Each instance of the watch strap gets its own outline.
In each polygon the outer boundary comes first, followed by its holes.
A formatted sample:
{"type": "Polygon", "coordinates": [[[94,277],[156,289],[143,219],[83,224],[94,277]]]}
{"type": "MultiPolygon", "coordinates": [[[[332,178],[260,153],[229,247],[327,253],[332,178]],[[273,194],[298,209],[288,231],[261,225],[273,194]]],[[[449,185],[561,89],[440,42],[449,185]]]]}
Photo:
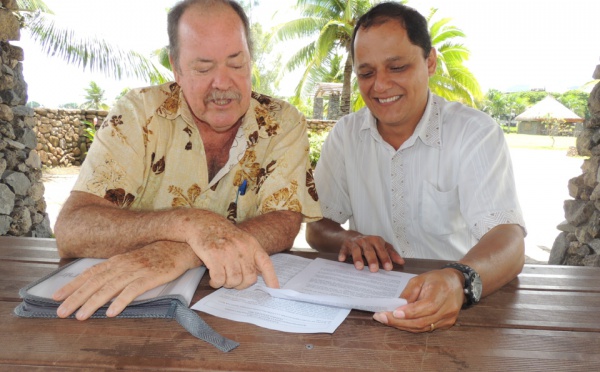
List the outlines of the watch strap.
{"type": "Polygon", "coordinates": [[[452,268],[462,273],[465,279],[463,287],[463,292],[465,296],[466,301],[462,304],[462,309],[468,308],[479,302],[480,299],[476,297],[473,291],[473,280],[475,276],[478,276],[478,273],[473,269],[470,266],[456,262],[455,262],[444,265],[442,268],[452,268]]]}

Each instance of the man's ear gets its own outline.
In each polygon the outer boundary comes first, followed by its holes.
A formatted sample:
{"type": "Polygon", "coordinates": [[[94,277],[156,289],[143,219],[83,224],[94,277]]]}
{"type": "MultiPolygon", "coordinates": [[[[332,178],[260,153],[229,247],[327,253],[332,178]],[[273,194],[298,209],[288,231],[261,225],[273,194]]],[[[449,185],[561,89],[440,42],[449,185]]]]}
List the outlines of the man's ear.
{"type": "Polygon", "coordinates": [[[177,65],[175,63],[170,53],[169,56],[169,62],[171,66],[171,69],[173,73],[175,81],[178,82],[179,82],[180,76],[179,69],[177,65]]]}
{"type": "Polygon", "coordinates": [[[431,76],[436,73],[435,72],[437,67],[437,53],[436,49],[432,47],[426,61],[427,63],[428,68],[429,76],[431,76]]]}

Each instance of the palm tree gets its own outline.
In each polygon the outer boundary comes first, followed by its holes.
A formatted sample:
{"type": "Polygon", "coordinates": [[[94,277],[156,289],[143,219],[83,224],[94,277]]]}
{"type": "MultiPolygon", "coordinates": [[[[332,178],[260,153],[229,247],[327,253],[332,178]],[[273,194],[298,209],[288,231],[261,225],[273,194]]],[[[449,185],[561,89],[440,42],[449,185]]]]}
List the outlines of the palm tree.
{"type": "MultiPolygon", "coordinates": [[[[358,18],[378,1],[372,0],[350,0],[346,2],[331,0],[298,0],[297,7],[301,9],[304,17],[277,26],[275,33],[279,40],[286,40],[312,37],[308,44],[302,48],[291,57],[286,66],[287,71],[292,71],[301,66],[307,66],[296,88],[295,99],[308,92],[314,85],[313,79],[319,76],[319,70],[331,60],[332,56],[339,54],[344,57],[343,82],[341,113],[346,115],[350,110],[351,91],[355,96],[351,107],[355,110],[365,106],[352,79],[352,62],[350,54],[350,44],[352,32],[358,18]]],[[[455,42],[456,38],[464,38],[465,34],[459,29],[448,24],[452,19],[446,18],[433,22],[432,20],[438,9],[432,9],[427,19],[433,47],[438,51],[438,61],[436,73],[431,77],[429,86],[432,92],[447,99],[459,101],[474,107],[477,100],[481,99],[482,94],[477,80],[464,64],[471,52],[463,45],[455,42]]]]}
{"type": "Polygon", "coordinates": [[[57,56],[63,59],[68,63],[81,66],[84,70],[88,68],[92,71],[101,71],[107,75],[119,79],[125,76],[138,78],[150,81],[152,83],[161,83],[169,80],[169,76],[165,76],[148,58],[134,51],[126,51],[112,45],[97,37],[84,38],[78,37],[74,31],[57,24],[52,12],[42,0],[17,0],[19,11],[24,28],[30,32],[33,40],[39,44],[44,52],[51,56],[57,56]]]}
{"type": "Polygon", "coordinates": [[[295,97],[297,99],[308,90],[305,85],[312,71],[322,68],[334,55],[339,54],[345,57],[343,68],[343,85],[340,108],[342,114],[348,114],[350,110],[352,67],[352,62],[350,54],[350,45],[352,33],[357,20],[362,15],[373,5],[374,1],[370,0],[349,0],[345,1],[333,0],[297,0],[297,6],[302,12],[303,17],[277,26],[274,31],[277,38],[282,41],[312,37],[305,46],[292,55],[286,66],[287,71],[292,71],[301,66],[307,66],[296,88],[295,97]]]}
{"type": "Polygon", "coordinates": [[[86,109],[105,110],[109,110],[109,106],[104,102],[105,98],[104,95],[105,91],[98,86],[98,84],[91,80],[89,87],[85,89],[86,93],[85,97],[86,101],[80,107],[86,109]]]}
{"type": "Polygon", "coordinates": [[[506,95],[499,91],[494,89],[489,89],[484,98],[481,102],[480,110],[487,113],[489,115],[498,120],[506,113],[507,109],[507,95],[506,95]]]}
{"type": "Polygon", "coordinates": [[[466,37],[466,35],[459,29],[449,24],[451,18],[446,18],[433,22],[432,20],[437,11],[437,8],[432,8],[427,18],[432,45],[437,51],[437,68],[435,74],[430,78],[429,85],[431,91],[440,96],[455,101],[459,101],[472,107],[476,107],[476,101],[481,99],[482,95],[478,81],[470,71],[463,63],[469,58],[470,52],[463,44],[454,43],[456,39],[466,37]]]}

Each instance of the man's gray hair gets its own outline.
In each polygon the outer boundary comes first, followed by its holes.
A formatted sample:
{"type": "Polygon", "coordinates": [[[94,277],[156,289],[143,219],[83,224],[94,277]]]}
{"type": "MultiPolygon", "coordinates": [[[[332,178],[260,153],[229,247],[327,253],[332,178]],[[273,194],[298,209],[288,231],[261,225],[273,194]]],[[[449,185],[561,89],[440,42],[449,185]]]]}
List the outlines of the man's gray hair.
{"type": "Polygon", "coordinates": [[[230,0],[183,0],[179,2],[169,11],[167,20],[168,22],[167,26],[169,41],[169,53],[173,63],[172,69],[180,71],[179,60],[179,56],[180,50],[178,30],[181,17],[189,7],[198,5],[205,9],[206,9],[218,6],[228,6],[236,12],[242,21],[249,51],[251,56],[253,55],[253,43],[251,37],[249,20],[243,8],[236,1],[230,0]]]}

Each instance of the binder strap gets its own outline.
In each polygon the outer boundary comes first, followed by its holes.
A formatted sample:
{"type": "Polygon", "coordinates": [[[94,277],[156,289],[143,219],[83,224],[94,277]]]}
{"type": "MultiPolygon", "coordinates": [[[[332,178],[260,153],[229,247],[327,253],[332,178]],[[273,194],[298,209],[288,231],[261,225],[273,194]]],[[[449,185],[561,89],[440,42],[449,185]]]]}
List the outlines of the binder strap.
{"type": "Polygon", "coordinates": [[[228,352],[236,348],[240,344],[237,342],[229,339],[222,336],[211,328],[200,316],[188,307],[183,306],[177,301],[172,301],[172,307],[169,311],[170,314],[175,306],[174,316],[178,323],[191,334],[196,337],[211,344],[223,352],[228,352]]]}

